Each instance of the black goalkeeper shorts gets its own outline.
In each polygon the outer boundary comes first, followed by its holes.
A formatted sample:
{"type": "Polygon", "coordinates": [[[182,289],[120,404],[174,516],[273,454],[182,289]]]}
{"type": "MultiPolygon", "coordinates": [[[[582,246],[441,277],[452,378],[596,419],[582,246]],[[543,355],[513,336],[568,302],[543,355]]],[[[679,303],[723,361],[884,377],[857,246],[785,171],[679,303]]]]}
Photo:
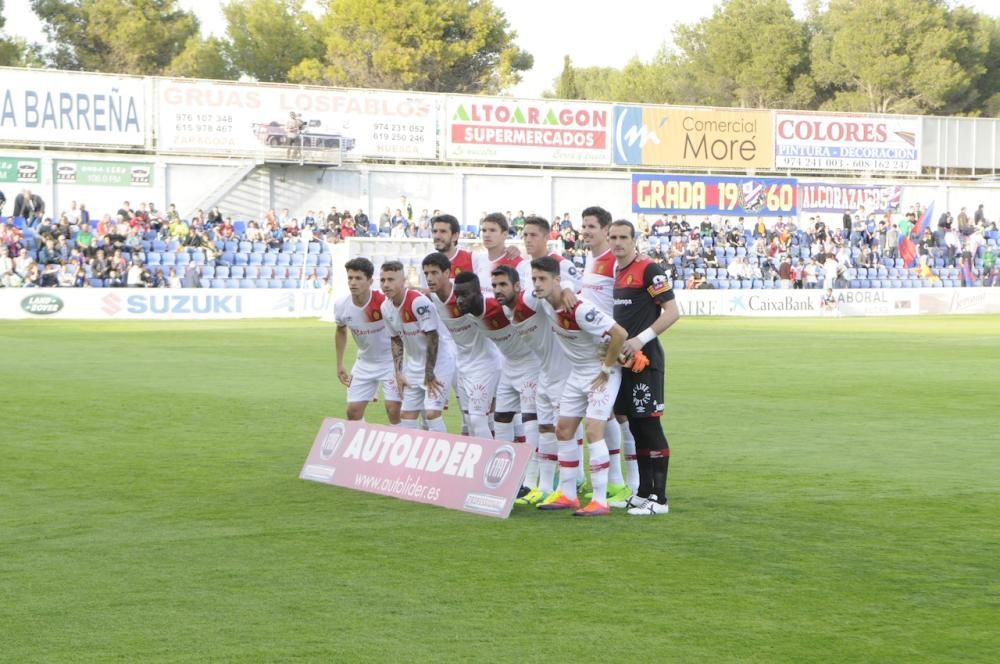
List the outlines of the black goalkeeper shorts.
{"type": "Polygon", "coordinates": [[[638,374],[627,368],[622,368],[622,379],[614,407],[615,415],[624,415],[630,418],[659,417],[664,413],[664,373],[662,365],[658,366],[651,365],[638,374]]]}

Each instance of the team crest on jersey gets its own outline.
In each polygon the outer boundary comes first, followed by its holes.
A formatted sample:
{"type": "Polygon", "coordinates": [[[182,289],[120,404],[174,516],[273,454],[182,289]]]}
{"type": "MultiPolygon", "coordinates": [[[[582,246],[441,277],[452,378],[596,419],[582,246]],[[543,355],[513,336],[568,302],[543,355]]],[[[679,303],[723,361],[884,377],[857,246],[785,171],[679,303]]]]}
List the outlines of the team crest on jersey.
{"type": "Polygon", "coordinates": [[[604,268],[603,264],[596,264],[594,268],[594,272],[597,274],[602,274],[604,269],[604,268]]]}
{"type": "Polygon", "coordinates": [[[561,319],[560,321],[560,325],[565,329],[569,329],[570,327],[570,323],[569,321],[565,319],[561,319]]]}
{"type": "Polygon", "coordinates": [[[459,309],[457,305],[452,305],[450,308],[450,314],[453,318],[457,318],[461,316],[459,309]]]}
{"type": "Polygon", "coordinates": [[[630,273],[626,278],[626,282],[627,286],[632,284],[634,280],[632,275],[630,273]]]}
{"type": "Polygon", "coordinates": [[[381,316],[380,311],[374,310],[373,310],[371,314],[371,320],[376,321],[380,320],[381,316]]]}
{"type": "Polygon", "coordinates": [[[495,319],[490,319],[490,325],[492,329],[499,329],[501,325],[499,321],[495,319]]]}
{"type": "Polygon", "coordinates": [[[453,269],[456,276],[462,272],[461,268],[457,267],[454,267],[453,269]]]}
{"type": "Polygon", "coordinates": [[[404,321],[405,322],[409,322],[413,320],[413,316],[408,312],[404,311],[402,317],[404,321]]]}

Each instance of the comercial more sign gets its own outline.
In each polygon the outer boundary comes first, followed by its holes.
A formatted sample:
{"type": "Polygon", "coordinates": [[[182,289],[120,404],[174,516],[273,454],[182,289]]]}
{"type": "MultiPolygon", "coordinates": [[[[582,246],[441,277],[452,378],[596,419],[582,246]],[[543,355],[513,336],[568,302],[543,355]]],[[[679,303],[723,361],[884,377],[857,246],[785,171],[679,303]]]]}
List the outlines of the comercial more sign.
{"type": "Polygon", "coordinates": [[[605,104],[559,101],[517,100],[484,97],[452,96],[446,101],[445,157],[452,160],[566,164],[610,165],[609,132],[612,118],[612,106],[605,104]]]}
{"type": "Polygon", "coordinates": [[[146,142],[146,114],[145,94],[150,82],[144,79],[88,74],[73,74],[65,72],[0,68],[0,141],[111,146],[143,146],[146,142]]]}
{"type": "Polygon", "coordinates": [[[504,519],[509,515],[532,451],[526,445],[427,431],[326,418],[319,429],[300,475],[302,479],[504,519]]]}
{"type": "Polygon", "coordinates": [[[73,184],[95,186],[151,187],[153,183],[153,164],[149,162],[134,162],[75,160],[55,160],[53,164],[54,180],[57,184],[73,184]]]}
{"type": "Polygon", "coordinates": [[[667,174],[632,174],[632,211],[638,213],[673,214],[704,214],[734,216],[785,216],[798,214],[797,181],[793,179],[759,177],[690,176],[667,174]]]}
{"type": "Polygon", "coordinates": [[[341,151],[345,159],[375,157],[425,159],[436,159],[436,97],[411,93],[234,84],[187,80],[160,80],[158,84],[159,119],[158,148],[165,151],[224,153],[258,153],[269,150],[284,155],[290,148],[289,124],[292,112],[302,124],[298,140],[305,149],[315,148],[341,151]]]}
{"type": "Polygon", "coordinates": [[[36,184],[41,182],[41,172],[40,159],[34,158],[8,157],[0,157],[0,183],[15,183],[36,184]]]}
{"type": "Polygon", "coordinates": [[[773,164],[772,112],[746,109],[691,109],[648,106],[614,106],[613,157],[615,165],[627,165],[712,168],[770,168],[773,164]]]}
{"type": "Polygon", "coordinates": [[[920,172],[921,119],[917,118],[884,116],[801,114],[777,112],[775,116],[775,168],[796,169],[883,172],[920,172]]]}

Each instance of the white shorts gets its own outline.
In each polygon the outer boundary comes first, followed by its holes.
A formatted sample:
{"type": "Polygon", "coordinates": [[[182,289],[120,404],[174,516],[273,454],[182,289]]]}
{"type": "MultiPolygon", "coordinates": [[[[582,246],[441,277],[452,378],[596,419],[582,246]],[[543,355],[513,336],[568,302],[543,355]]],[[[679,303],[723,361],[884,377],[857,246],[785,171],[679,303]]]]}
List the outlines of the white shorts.
{"type": "Polygon", "coordinates": [[[620,367],[615,367],[608,379],[599,389],[592,391],[590,385],[600,372],[600,366],[589,365],[578,370],[574,370],[566,381],[559,404],[559,416],[584,417],[597,420],[606,420],[611,416],[621,381],[620,367]]]}
{"type": "Polygon", "coordinates": [[[499,367],[463,367],[457,382],[459,399],[462,409],[472,415],[487,415],[492,409],[493,400],[497,393],[497,388],[500,377],[499,367]]]}
{"type": "Polygon", "coordinates": [[[382,387],[382,393],[384,401],[393,401],[397,402],[401,400],[392,367],[374,369],[369,366],[356,364],[352,369],[352,379],[347,391],[347,403],[364,402],[369,402],[376,398],[380,383],[382,387]]]}
{"type": "Polygon", "coordinates": [[[543,374],[538,377],[535,402],[537,417],[539,424],[556,425],[559,415],[559,405],[564,387],[568,376],[562,376],[550,377],[543,374]]]}
{"type": "Polygon", "coordinates": [[[453,361],[442,362],[439,360],[435,373],[436,380],[444,386],[436,396],[429,394],[424,387],[423,374],[418,377],[411,375],[406,376],[408,384],[402,391],[402,411],[442,411],[447,405],[451,389],[454,384],[455,372],[453,361]]]}
{"type": "Polygon", "coordinates": [[[506,371],[501,375],[496,395],[496,412],[501,413],[509,412],[530,413],[537,413],[536,397],[537,391],[537,377],[527,374],[510,376],[506,371]]]}

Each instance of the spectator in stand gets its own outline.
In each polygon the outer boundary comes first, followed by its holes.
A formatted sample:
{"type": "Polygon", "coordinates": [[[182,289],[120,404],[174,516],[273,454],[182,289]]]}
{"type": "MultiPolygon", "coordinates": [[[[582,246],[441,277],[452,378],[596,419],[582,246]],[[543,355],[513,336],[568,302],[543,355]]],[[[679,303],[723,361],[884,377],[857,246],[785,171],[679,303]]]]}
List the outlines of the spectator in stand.
{"type": "Polygon", "coordinates": [[[787,254],[783,254],[780,259],[777,270],[777,273],[779,288],[788,289],[792,287],[792,266],[790,258],[787,254]]]}
{"type": "Polygon", "coordinates": [[[179,218],[172,221],[171,222],[168,227],[168,235],[170,239],[181,241],[189,234],[189,227],[179,218]]]}
{"type": "Polygon", "coordinates": [[[370,219],[363,209],[359,208],[354,218],[355,219],[356,235],[367,237],[369,234],[370,219]]]}
{"type": "Polygon", "coordinates": [[[409,219],[405,216],[403,214],[401,209],[397,209],[393,215],[390,220],[391,228],[394,230],[396,226],[402,225],[404,227],[404,231],[406,231],[409,224],[409,219]]]}
{"type": "Polygon", "coordinates": [[[14,270],[14,261],[10,256],[9,248],[5,245],[0,245],[0,278],[12,273],[14,270]]]}
{"type": "Polygon", "coordinates": [[[961,235],[968,236],[972,234],[974,230],[974,225],[966,211],[966,207],[962,207],[957,218],[959,231],[961,235]]]}
{"type": "Polygon", "coordinates": [[[128,267],[128,263],[120,249],[115,249],[110,260],[110,269],[115,270],[123,278],[127,271],[128,267]]]}
{"type": "MultiPolygon", "coordinates": [[[[161,267],[157,267],[153,276],[153,286],[157,288],[165,288],[169,286],[168,278],[164,274],[161,267]]],[[[173,271],[173,268],[170,269],[173,271]]]]}
{"type": "Polygon", "coordinates": [[[88,223],[83,223],[80,231],[76,237],[76,245],[85,257],[92,257],[95,243],[95,236],[91,231],[88,223]]]}
{"type": "Polygon", "coordinates": [[[997,269],[996,256],[992,245],[987,245],[984,251],[982,262],[982,270],[983,286],[993,287],[1000,286],[1000,274],[997,269]]]}
{"type": "Polygon", "coordinates": [[[141,262],[138,258],[134,258],[131,265],[129,266],[126,277],[126,283],[127,287],[144,287],[145,285],[143,278],[143,267],[141,262]]]}
{"type": "Polygon", "coordinates": [[[980,204],[974,214],[974,221],[975,225],[980,226],[985,226],[986,222],[985,214],[984,209],[984,205],[980,204]]]}
{"type": "Polygon", "coordinates": [[[43,199],[38,195],[32,193],[28,188],[19,193],[15,198],[11,214],[14,217],[22,217],[25,221],[26,226],[33,227],[44,214],[45,206],[43,199]]]}
{"type": "Polygon", "coordinates": [[[399,223],[392,225],[389,236],[394,239],[402,239],[406,237],[406,225],[402,223],[399,223]]]}
{"type": "Polygon", "coordinates": [[[111,267],[110,263],[106,256],[104,249],[98,249],[94,257],[90,263],[90,270],[91,274],[94,278],[103,279],[108,278],[111,267]]]}
{"type": "Polygon", "coordinates": [[[839,272],[840,266],[834,254],[828,253],[823,264],[824,279],[823,288],[829,290],[835,287],[839,272]]]}
{"type": "Polygon", "coordinates": [[[387,206],[380,216],[379,225],[379,230],[380,234],[389,235],[392,230],[392,215],[390,209],[387,206]]]}
{"type": "Polygon", "coordinates": [[[23,284],[22,282],[22,287],[39,287],[41,284],[41,273],[36,263],[31,263],[22,274],[23,284]]]}
{"type": "Polygon", "coordinates": [[[117,288],[121,288],[125,286],[124,280],[122,278],[120,274],[117,270],[111,269],[108,274],[106,285],[108,287],[117,288]]]}
{"type": "Polygon", "coordinates": [[[205,218],[205,222],[208,227],[211,228],[223,222],[223,216],[218,206],[213,206],[205,218]]]}
{"type": "Polygon", "coordinates": [[[72,286],[78,288],[83,287],[87,287],[90,285],[87,279],[86,271],[83,266],[76,266],[72,286]]]}
{"type": "Polygon", "coordinates": [[[55,243],[53,239],[49,238],[45,242],[44,246],[38,251],[38,262],[42,265],[58,264],[61,262],[61,258],[55,247],[55,243]]]}
{"type": "Polygon", "coordinates": [[[898,225],[895,223],[890,223],[886,233],[886,240],[885,249],[883,253],[884,257],[893,259],[898,257],[898,248],[899,234],[898,225]]]}
{"type": "Polygon", "coordinates": [[[6,197],[3,191],[1,189],[0,192],[0,215],[4,214],[3,213],[3,209],[6,203],[6,197]]]}
{"type": "Polygon", "coordinates": [[[137,226],[129,229],[124,245],[130,252],[134,254],[142,251],[142,236],[141,231],[137,226]]]}
{"type": "Polygon", "coordinates": [[[264,241],[264,235],[256,221],[252,220],[248,222],[246,230],[244,234],[244,240],[252,242],[260,242],[264,241]]]}
{"type": "Polygon", "coordinates": [[[199,288],[202,286],[201,279],[201,271],[199,266],[194,263],[189,263],[185,269],[184,277],[185,287],[190,288],[199,288]]]}
{"type": "Polygon", "coordinates": [[[962,245],[961,237],[957,229],[953,228],[949,228],[945,234],[945,246],[947,253],[947,259],[948,264],[954,264],[954,261],[961,251],[962,245]]]}
{"type": "Polygon", "coordinates": [[[810,257],[803,267],[803,281],[806,289],[813,289],[817,288],[818,282],[818,269],[819,267],[814,259],[810,257]]]}

